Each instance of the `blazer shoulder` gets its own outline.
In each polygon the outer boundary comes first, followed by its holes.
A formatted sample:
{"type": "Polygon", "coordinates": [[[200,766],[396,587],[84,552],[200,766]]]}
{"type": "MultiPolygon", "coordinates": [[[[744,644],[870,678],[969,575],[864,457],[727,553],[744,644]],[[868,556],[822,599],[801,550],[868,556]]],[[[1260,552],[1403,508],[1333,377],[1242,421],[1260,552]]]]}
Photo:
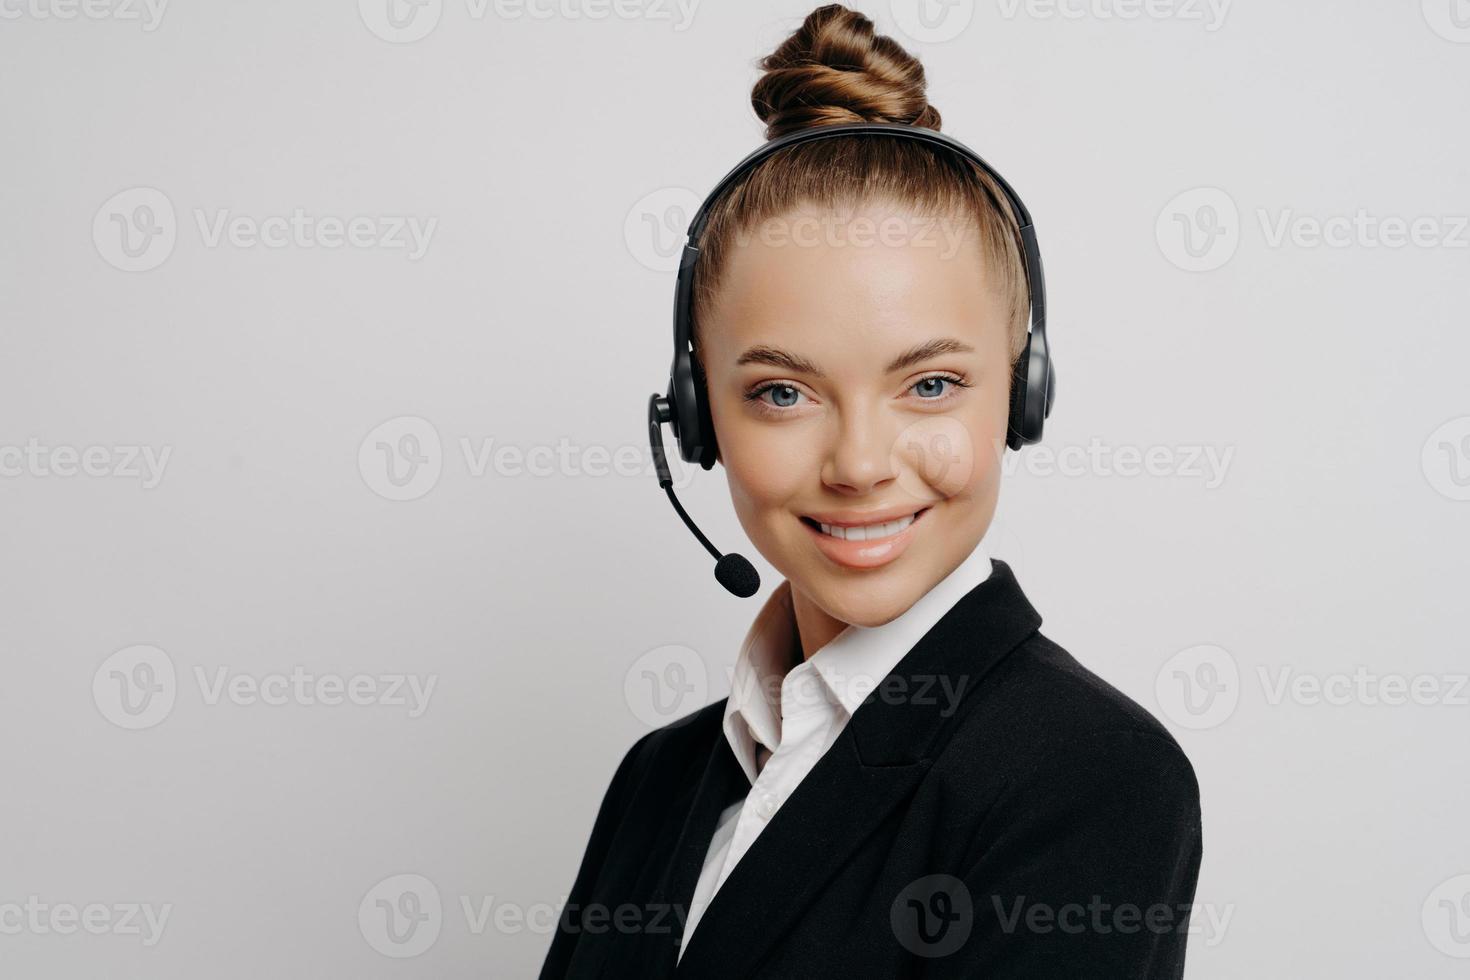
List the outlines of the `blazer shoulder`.
{"type": "Polygon", "coordinates": [[[1169,730],[1144,707],[1079,662],[1062,647],[1038,631],[1012,651],[967,715],[961,738],[978,750],[985,744],[1003,744],[1008,761],[1003,765],[1013,780],[1024,779],[1027,773],[1047,772],[1059,778],[1088,782],[1097,775],[1089,770],[1102,766],[1116,785],[1131,780],[1160,788],[1171,787],[1181,796],[1198,798],[1198,784],[1191,762],[1169,730]]]}
{"type": "Polygon", "coordinates": [[[724,708],[728,698],[722,698],[717,701],[700,707],[640,736],[626,752],[619,768],[627,770],[634,781],[643,773],[652,768],[667,772],[671,767],[686,764],[692,759],[705,757],[718,739],[723,737],[723,722],[724,708]]]}
{"type": "Polygon", "coordinates": [[[655,744],[675,744],[692,740],[697,741],[709,738],[712,733],[722,734],[724,710],[729,698],[725,697],[689,712],[648,733],[645,737],[655,744]]]}
{"type": "Polygon", "coordinates": [[[1048,723],[1077,734],[1089,731],[1124,730],[1150,735],[1178,746],[1172,734],[1154,715],[1132,698],[1085,666],[1059,644],[1038,631],[1014,652],[1001,679],[1007,690],[1007,699],[1024,699],[1032,713],[1041,712],[1048,723]]]}

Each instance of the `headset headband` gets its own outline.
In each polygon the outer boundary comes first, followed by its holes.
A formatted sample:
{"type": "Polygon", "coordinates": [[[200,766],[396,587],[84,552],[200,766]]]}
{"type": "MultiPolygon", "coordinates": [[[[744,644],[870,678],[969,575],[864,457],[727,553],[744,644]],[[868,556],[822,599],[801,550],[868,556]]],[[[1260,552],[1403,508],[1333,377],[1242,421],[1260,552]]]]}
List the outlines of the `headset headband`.
{"type": "Polygon", "coordinates": [[[950,150],[973,162],[1001,189],[1016,219],[1029,296],[1029,333],[1045,335],[1046,297],[1040,254],[1030,213],[1021,198],[1004,178],[980,156],[955,138],[935,130],[906,124],[883,122],[853,122],[803,128],[775,138],[756,148],[732,168],[705,198],[690,223],[688,236],[681,258],[675,308],[675,345],[680,351],[692,344],[692,271],[699,254],[699,242],[713,206],[730,186],[771,155],[787,146],[844,135],[885,134],[913,140],[950,150]]]}
{"type": "Polygon", "coordinates": [[[1024,203],[1005,179],[972,150],[953,137],[935,130],[906,124],[882,122],[856,122],[824,125],[799,129],[771,140],[754,150],[732,168],[707,196],[691,223],[689,231],[689,242],[695,243],[704,230],[710,208],[731,184],[770,155],[787,146],[836,136],[871,133],[887,133],[947,148],[973,161],[998,184],[1007,198],[1021,228],[1030,227],[1033,221],[1024,203]]]}
{"type": "Polygon", "coordinates": [[[954,138],[929,128],[889,122],[855,122],[808,127],[777,137],[756,148],[730,170],[704,199],[691,221],[679,263],[674,306],[674,356],[665,408],[678,440],[681,456],[709,470],[716,459],[715,441],[701,367],[693,352],[693,275],[700,254],[699,241],[704,232],[711,208],[733,184],[777,151],[799,143],[850,135],[888,135],[948,150],[973,163],[1001,190],[1015,219],[1029,295],[1028,335],[1024,349],[1015,364],[1007,444],[1011,449],[1039,440],[1054,397],[1055,377],[1046,336],[1046,297],[1040,253],[1030,213],[1009,183],[973,150],[954,138]]]}

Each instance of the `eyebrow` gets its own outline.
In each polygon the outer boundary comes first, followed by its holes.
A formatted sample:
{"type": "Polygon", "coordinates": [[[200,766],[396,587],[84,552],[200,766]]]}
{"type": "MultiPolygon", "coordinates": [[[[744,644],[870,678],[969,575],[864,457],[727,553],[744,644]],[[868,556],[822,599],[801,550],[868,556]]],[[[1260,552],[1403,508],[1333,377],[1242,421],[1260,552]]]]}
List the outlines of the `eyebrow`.
{"type": "MultiPolygon", "coordinates": [[[[757,345],[748,349],[737,358],[736,366],[752,363],[766,364],[798,373],[804,373],[820,378],[826,377],[819,367],[809,359],[769,345],[757,345]]],[[[953,338],[938,338],[917,345],[897,356],[886,366],[885,373],[893,373],[929,359],[940,356],[975,351],[971,345],[953,338]]]]}

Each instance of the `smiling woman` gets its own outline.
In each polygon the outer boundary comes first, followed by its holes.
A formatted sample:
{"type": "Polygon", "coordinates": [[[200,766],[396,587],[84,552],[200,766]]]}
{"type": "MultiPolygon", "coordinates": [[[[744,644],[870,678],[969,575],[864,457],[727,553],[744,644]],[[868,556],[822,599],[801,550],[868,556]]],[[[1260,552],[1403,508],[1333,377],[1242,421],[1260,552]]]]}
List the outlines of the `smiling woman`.
{"type": "MultiPolygon", "coordinates": [[[[804,649],[815,650],[849,624],[874,627],[895,618],[974,550],[995,513],[1008,417],[1014,325],[976,237],[970,234],[952,259],[922,244],[797,247],[756,238],[727,252],[721,291],[708,308],[699,330],[699,350],[719,452],[742,527],[760,552],[782,575],[802,585],[793,598],[804,649]],[[800,518],[827,513],[829,525],[881,523],[924,510],[929,513],[888,546],[861,546],[810,535],[800,518]],[[908,548],[915,536],[925,536],[926,547],[908,548]]],[[[894,204],[858,205],[849,220],[918,219],[894,204]]]]}
{"type": "MultiPolygon", "coordinates": [[[[1202,846],[1197,787],[1189,761],[1158,721],[1038,632],[1040,620],[1006,563],[992,560],[981,545],[998,503],[1004,450],[1039,440],[1053,391],[1038,246],[1028,213],[1013,189],[961,143],[940,137],[920,64],[851,9],[822,6],[767,59],[751,99],[770,140],[730,173],[692,220],[676,294],[675,363],[668,396],[651,399],[650,430],[662,465],[660,424],[672,421],[684,459],[723,467],[741,528],[782,578],[754,619],[734,665],[730,696],[647,734],[628,751],[607,790],[541,977],[588,977],[1179,977],[1202,846]],[[1075,911],[1103,909],[1106,918],[1075,926],[1075,911]]],[[[717,577],[739,596],[755,592],[754,574],[736,584],[717,566],[717,577]]]]}

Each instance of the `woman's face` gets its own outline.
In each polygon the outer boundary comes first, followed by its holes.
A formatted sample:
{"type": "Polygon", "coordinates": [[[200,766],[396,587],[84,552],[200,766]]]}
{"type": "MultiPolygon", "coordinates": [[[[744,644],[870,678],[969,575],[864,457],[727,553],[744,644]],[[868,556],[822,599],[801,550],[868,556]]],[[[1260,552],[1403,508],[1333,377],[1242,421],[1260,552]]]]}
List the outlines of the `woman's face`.
{"type": "Polygon", "coordinates": [[[812,601],[840,622],[874,627],[897,617],[958,565],[982,539],[996,507],[1007,419],[1010,366],[1003,300],[989,286],[975,232],[950,219],[921,219],[892,206],[869,204],[842,217],[811,210],[787,215],[733,245],[721,290],[701,326],[699,339],[720,455],[740,523],[761,554],[812,601]],[[819,528],[820,523],[849,526],[842,539],[819,528]]]}

